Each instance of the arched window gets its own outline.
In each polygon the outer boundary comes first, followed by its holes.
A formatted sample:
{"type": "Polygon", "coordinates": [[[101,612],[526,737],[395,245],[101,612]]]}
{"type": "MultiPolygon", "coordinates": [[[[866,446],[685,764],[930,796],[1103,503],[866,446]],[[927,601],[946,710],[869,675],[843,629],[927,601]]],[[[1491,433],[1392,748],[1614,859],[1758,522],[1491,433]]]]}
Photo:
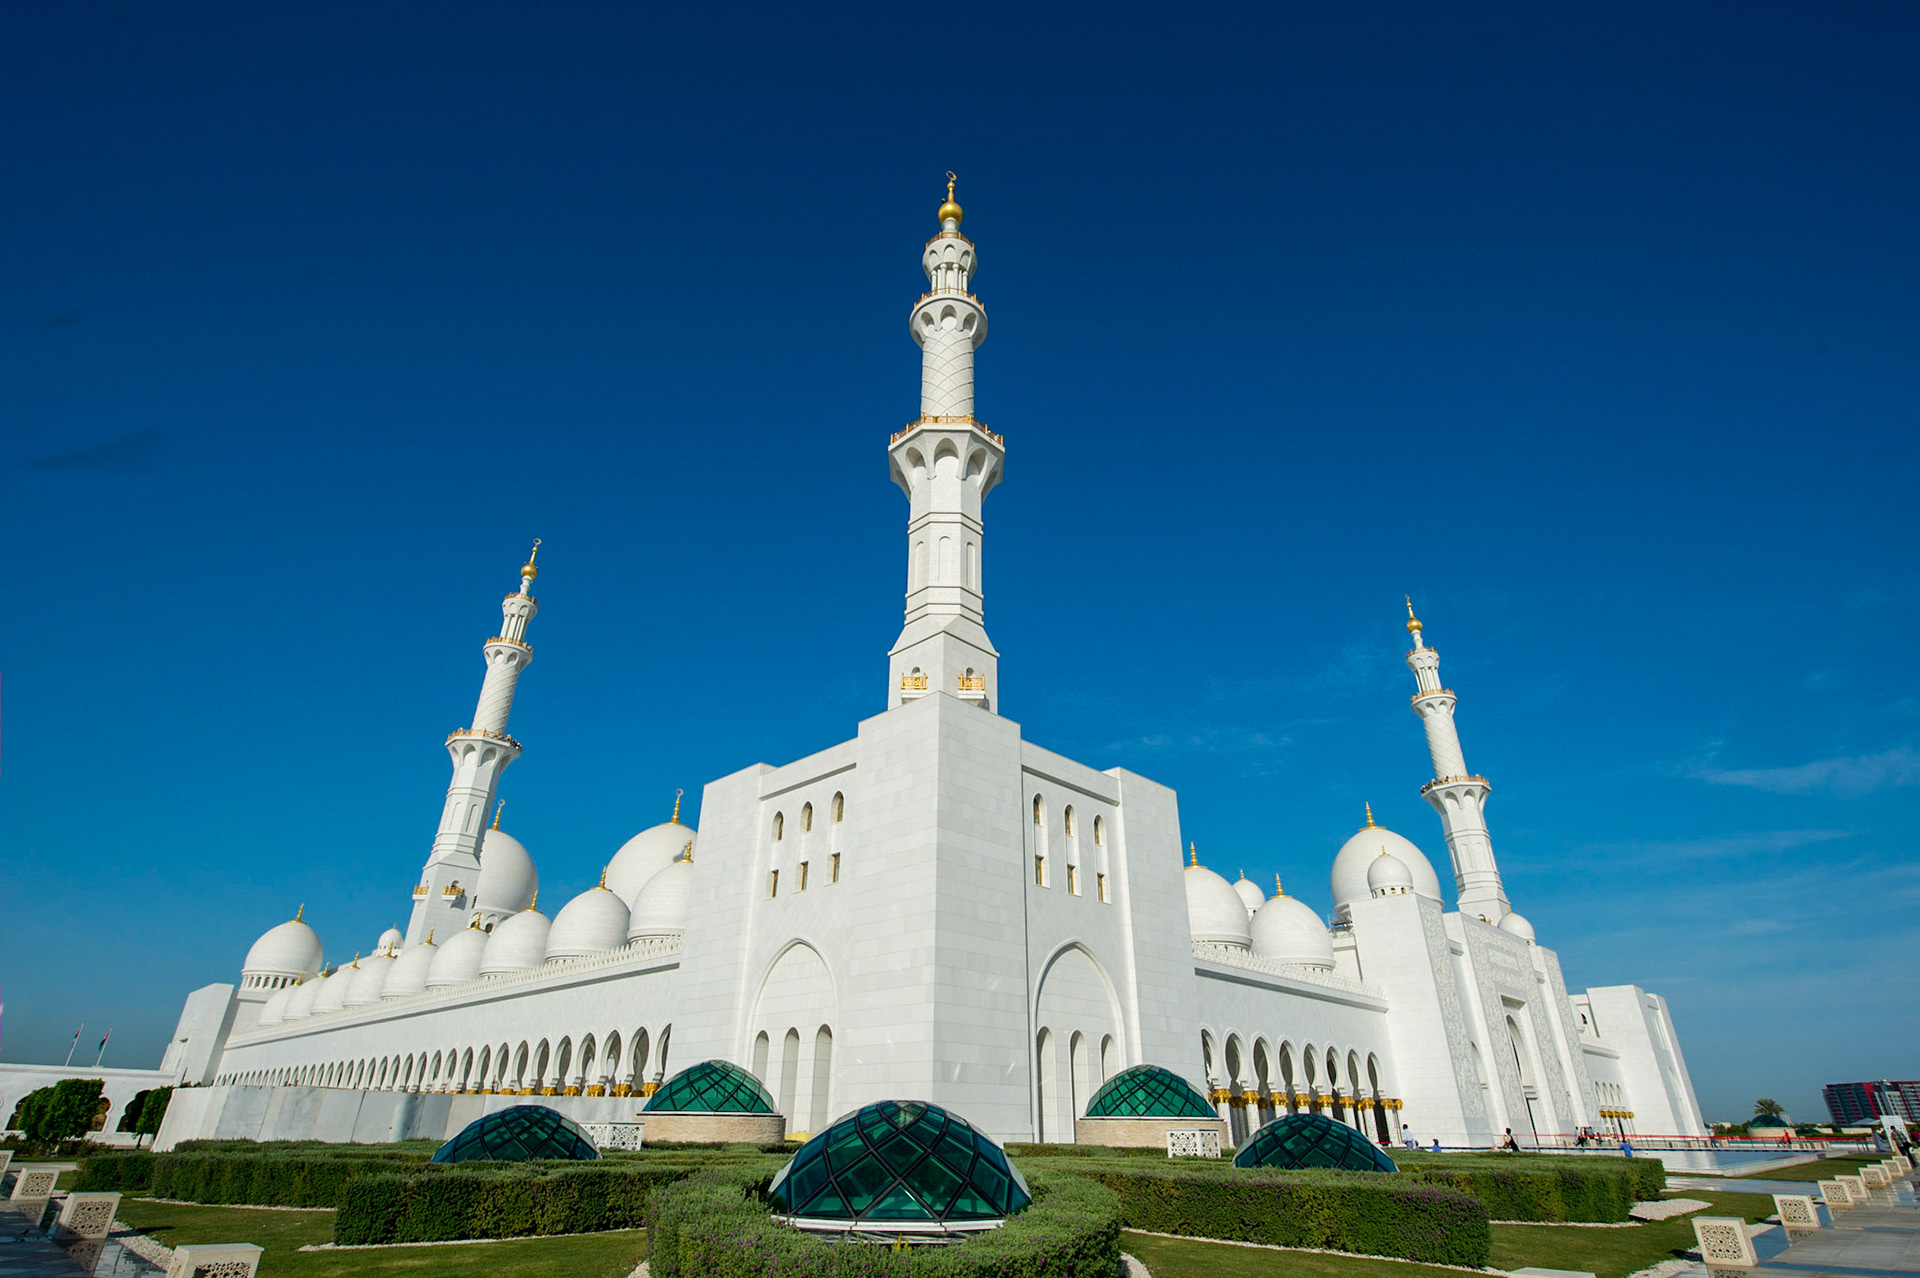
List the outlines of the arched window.
{"type": "Polygon", "coordinates": [[[844,794],[837,791],[832,800],[832,821],[837,824],[844,819],[844,794]]]}
{"type": "Polygon", "coordinates": [[[1064,824],[1064,833],[1069,838],[1073,838],[1075,831],[1074,810],[1072,805],[1067,805],[1063,812],[1064,824]]]}
{"type": "Polygon", "coordinates": [[[813,805],[809,802],[803,805],[802,814],[802,827],[803,833],[810,832],[813,824],[813,805]]]}
{"type": "Polygon", "coordinates": [[[772,830],[773,841],[778,842],[782,840],[784,831],[784,814],[777,812],[774,818],[772,830]]]}

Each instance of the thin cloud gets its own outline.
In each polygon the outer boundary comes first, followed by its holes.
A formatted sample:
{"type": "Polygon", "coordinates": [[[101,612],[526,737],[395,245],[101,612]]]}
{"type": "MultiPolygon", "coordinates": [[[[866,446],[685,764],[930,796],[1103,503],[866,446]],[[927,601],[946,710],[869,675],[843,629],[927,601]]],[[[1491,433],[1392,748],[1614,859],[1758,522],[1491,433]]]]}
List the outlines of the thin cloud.
{"type": "Polygon", "coordinates": [[[27,469],[50,472],[81,472],[101,474],[133,473],[150,471],[158,448],[165,438],[165,433],[155,429],[146,429],[109,440],[43,455],[26,461],[27,469]]]}
{"type": "Polygon", "coordinates": [[[1711,785],[1741,786],[1785,794],[1833,793],[1842,797],[1856,797],[1884,788],[1910,785],[1920,781],[1920,753],[1906,745],[1877,754],[1839,757],[1789,767],[1754,769],[1697,768],[1689,774],[1711,785]]]}
{"type": "Polygon", "coordinates": [[[1785,852],[1802,847],[1851,837],[1852,831],[1812,828],[1737,833],[1682,840],[1636,841],[1589,845],[1578,850],[1579,855],[1653,862],[1692,861],[1743,858],[1785,852]]]}

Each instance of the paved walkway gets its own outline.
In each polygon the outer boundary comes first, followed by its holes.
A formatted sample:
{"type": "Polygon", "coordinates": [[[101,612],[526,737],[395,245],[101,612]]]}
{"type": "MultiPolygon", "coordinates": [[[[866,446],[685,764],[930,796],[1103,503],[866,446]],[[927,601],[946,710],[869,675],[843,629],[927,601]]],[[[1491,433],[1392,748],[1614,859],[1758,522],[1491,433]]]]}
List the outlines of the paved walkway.
{"type": "MultiPolygon", "coordinates": [[[[1826,1228],[1790,1242],[1782,1227],[1766,1228],[1752,1240],[1762,1264],[1750,1273],[1756,1278],[1904,1278],[1920,1274],[1920,1207],[1911,1181],[1898,1182],[1891,1193],[1882,1192],[1874,1204],[1855,1206],[1833,1218],[1819,1201],[1817,1187],[1807,1182],[1721,1181],[1717,1179],[1702,1187],[1753,1192],[1810,1194],[1815,1197],[1817,1212],[1826,1228]]],[[[1710,1271],[1698,1263],[1671,1278],[1706,1278],[1710,1271]]],[[[1686,1184],[1684,1179],[1670,1178],[1669,1185],[1686,1184]]]]}
{"type": "Polygon", "coordinates": [[[51,1225],[56,1216],[51,1200],[28,1200],[25,1204],[0,1203],[0,1278],[154,1278],[163,1271],[137,1256],[112,1239],[102,1241],[72,1240],[58,1244],[51,1238],[51,1225]]]}

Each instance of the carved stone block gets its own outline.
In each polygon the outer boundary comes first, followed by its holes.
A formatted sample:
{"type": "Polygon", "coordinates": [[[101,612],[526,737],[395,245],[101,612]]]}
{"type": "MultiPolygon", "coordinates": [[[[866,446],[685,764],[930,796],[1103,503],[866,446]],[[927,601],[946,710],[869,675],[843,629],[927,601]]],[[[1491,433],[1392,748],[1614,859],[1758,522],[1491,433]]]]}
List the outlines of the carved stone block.
{"type": "Polygon", "coordinates": [[[16,1176],[15,1185],[10,1196],[13,1201],[36,1199],[44,1200],[51,1196],[58,1174],[56,1170],[33,1168],[23,1168],[16,1176]]]}
{"type": "Polygon", "coordinates": [[[1803,1195],[1785,1195],[1775,1194],[1773,1199],[1782,1224],[1790,1236],[1798,1233],[1817,1230],[1822,1228],[1812,1196],[1803,1195]]]}
{"type": "Polygon", "coordinates": [[[1744,1273],[1758,1267],[1759,1261],[1743,1219],[1736,1217],[1694,1217],[1693,1223],[1700,1256],[1711,1274],[1744,1273]]]}
{"type": "Polygon", "coordinates": [[[1190,1128],[1186,1129],[1170,1129],[1166,1132],[1168,1157],[1200,1157],[1218,1159],[1221,1155],[1221,1139],[1219,1130],[1211,1129],[1190,1128]]]}
{"type": "Polygon", "coordinates": [[[263,1248],[252,1244],[230,1244],[193,1244],[176,1246],[166,1278],[255,1278],[263,1248]]]}
{"type": "Polygon", "coordinates": [[[61,1234],[90,1239],[103,1239],[108,1237],[122,1194],[114,1193],[73,1193],[67,1197],[60,1210],[58,1227],[61,1234]]]}
{"type": "Polygon", "coordinates": [[[1852,1196],[1846,1185],[1839,1179],[1828,1179],[1817,1182],[1823,1201],[1830,1211],[1849,1210],[1853,1204],[1852,1196]]]}

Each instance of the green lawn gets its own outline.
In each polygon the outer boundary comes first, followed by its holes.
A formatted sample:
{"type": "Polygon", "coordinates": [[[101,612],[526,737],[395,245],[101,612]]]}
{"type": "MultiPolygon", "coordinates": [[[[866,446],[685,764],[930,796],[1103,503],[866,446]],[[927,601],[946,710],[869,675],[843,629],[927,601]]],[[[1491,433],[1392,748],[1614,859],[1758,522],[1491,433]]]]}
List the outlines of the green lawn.
{"type": "Polygon", "coordinates": [[[299,1252],[300,1246],[331,1241],[332,1210],[287,1211],[234,1207],[172,1205],[128,1197],[123,1199],[118,1217],[164,1245],[199,1242],[252,1242],[265,1248],[260,1271],[262,1278],[444,1278],[471,1274],[476,1266],[522,1278],[624,1278],[646,1255],[645,1231],[635,1230],[589,1235],[486,1243],[299,1252]]]}
{"type": "Polygon", "coordinates": [[[1127,1231],[1122,1236],[1122,1249],[1138,1258],[1150,1269],[1155,1278],[1266,1278],[1273,1275],[1327,1275],[1336,1278],[1418,1278],[1457,1274],[1457,1270],[1385,1260],[1271,1250],[1184,1239],[1173,1239],[1127,1231]]]}
{"type": "MultiPolygon", "coordinates": [[[[1751,1174],[1754,1179],[1809,1181],[1832,1178],[1838,1175],[1857,1175],[1862,1166],[1879,1163],[1888,1155],[1859,1155],[1823,1159],[1751,1174]]],[[[1739,1177],[1727,1177],[1731,1183],[1739,1177]]]]}

